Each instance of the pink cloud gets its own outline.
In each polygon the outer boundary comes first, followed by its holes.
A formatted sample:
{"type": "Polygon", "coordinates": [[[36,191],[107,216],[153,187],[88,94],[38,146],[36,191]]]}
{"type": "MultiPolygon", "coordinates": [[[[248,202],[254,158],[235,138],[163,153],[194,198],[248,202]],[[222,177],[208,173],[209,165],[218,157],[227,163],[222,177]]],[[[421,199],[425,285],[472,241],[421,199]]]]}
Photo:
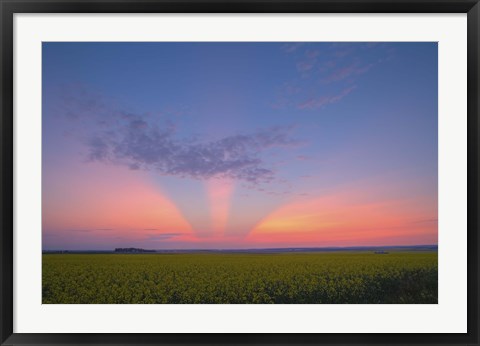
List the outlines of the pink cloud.
{"type": "Polygon", "coordinates": [[[315,65],[316,61],[312,60],[307,60],[309,61],[301,61],[297,63],[297,70],[300,72],[306,72],[312,70],[315,65]]]}
{"type": "Polygon", "coordinates": [[[318,57],[320,55],[320,51],[318,50],[307,50],[305,53],[305,55],[307,58],[311,58],[312,59],[318,57]]]}
{"type": "Polygon", "coordinates": [[[357,86],[351,86],[341,91],[339,94],[333,95],[325,95],[317,97],[313,97],[308,99],[302,103],[298,104],[297,108],[303,110],[313,110],[317,109],[322,108],[327,105],[339,102],[342,99],[353,91],[357,86]]]}
{"type": "Polygon", "coordinates": [[[364,66],[360,66],[356,63],[355,63],[348,66],[340,68],[332,72],[328,77],[323,80],[323,82],[329,83],[333,82],[337,82],[356,75],[360,75],[367,72],[373,65],[373,64],[366,65],[364,66]]]}
{"type": "Polygon", "coordinates": [[[298,155],[296,158],[299,160],[303,161],[311,159],[311,157],[303,155],[298,155]]]}

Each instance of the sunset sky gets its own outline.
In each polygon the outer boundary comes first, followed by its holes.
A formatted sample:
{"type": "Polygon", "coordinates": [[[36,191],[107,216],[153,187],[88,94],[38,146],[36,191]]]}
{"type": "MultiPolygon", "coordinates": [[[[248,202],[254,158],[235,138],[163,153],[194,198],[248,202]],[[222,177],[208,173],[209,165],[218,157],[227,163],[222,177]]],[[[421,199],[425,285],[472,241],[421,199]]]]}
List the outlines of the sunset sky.
{"type": "Polygon", "coordinates": [[[139,247],[150,249],[309,247],[437,244],[437,43],[61,43],[43,43],[42,179],[43,249],[110,250],[116,247],[139,247]]]}

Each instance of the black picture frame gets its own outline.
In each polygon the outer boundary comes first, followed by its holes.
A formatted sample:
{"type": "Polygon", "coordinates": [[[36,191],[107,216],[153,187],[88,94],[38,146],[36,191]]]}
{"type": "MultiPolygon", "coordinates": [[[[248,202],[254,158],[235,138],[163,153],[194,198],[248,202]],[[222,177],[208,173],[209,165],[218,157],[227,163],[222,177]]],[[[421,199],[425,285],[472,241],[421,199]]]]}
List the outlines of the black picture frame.
{"type": "Polygon", "coordinates": [[[289,344],[294,345],[312,344],[331,345],[383,345],[387,344],[404,345],[479,345],[479,257],[478,216],[479,174],[479,144],[480,46],[479,25],[480,5],[478,0],[242,0],[97,0],[70,1],[62,0],[0,0],[1,22],[1,136],[0,180],[1,200],[0,217],[2,228],[0,233],[1,251],[0,257],[1,263],[1,306],[0,341],[2,345],[176,345],[212,344],[221,345],[289,344]],[[22,334],[13,332],[13,296],[13,248],[14,168],[13,63],[13,18],[15,13],[467,13],[468,71],[468,211],[468,311],[468,332],[464,334],[445,333],[429,334],[312,334],[153,334],[54,334],[50,333],[22,334]]]}

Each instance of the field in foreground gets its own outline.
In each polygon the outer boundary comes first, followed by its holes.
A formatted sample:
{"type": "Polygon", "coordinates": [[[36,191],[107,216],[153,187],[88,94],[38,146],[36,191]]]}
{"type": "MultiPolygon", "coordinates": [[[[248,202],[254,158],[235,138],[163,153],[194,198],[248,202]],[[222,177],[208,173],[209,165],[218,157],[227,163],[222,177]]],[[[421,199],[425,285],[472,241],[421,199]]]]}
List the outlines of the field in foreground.
{"type": "Polygon", "coordinates": [[[316,253],[251,254],[208,254],[43,254],[42,289],[42,300],[44,304],[145,304],[241,303],[305,303],[312,304],[323,303],[334,304],[377,303],[438,303],[438,289],[437,252],[395,252],[380,255],[369,252],[342,252],[316,253]]]}

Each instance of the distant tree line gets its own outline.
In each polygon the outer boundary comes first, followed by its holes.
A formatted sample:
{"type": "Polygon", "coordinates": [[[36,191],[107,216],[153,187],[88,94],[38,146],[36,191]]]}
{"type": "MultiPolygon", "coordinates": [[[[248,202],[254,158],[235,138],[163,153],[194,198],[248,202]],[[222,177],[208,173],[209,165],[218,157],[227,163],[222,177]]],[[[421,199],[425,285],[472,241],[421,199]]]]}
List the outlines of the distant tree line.
{"type": "Polygon", "coordinates": [[[154,250],[149,250],[138,248],[115,248],[115,252],[122,253],[152,253],[157,252],[154,250]]]}

